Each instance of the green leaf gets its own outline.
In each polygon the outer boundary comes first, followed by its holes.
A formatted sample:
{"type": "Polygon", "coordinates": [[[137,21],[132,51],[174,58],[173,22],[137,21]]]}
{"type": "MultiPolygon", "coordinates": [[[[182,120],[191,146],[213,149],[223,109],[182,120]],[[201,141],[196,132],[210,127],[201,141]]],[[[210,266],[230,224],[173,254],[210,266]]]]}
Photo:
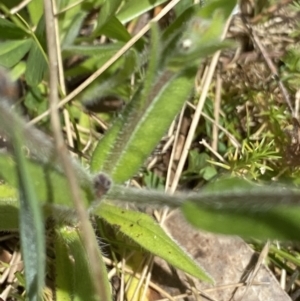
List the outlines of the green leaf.
{"type": "Polygon", "coordinates": [[[32,44],[32,42],[29,38],[24,40],[18,40],[8,41],[0,43],[0,65],[5,67],[6,68],[10,68],[17,64],[25,55],[29,50],[32,44]]]}
{"type": "Polygon", "coordinates": [[[135,18],[136,18],[148,11],[152,10],[155,7],[168,1],[166,0],[156,0],[152,1],[146,0],[132,0],[126,2],[120,11],[117,15],[117,17],[123,24],[128,22],[135,18]]]}
{"type": "Polygon", "coordinates": [[[14,81],[16,81],[24,74],[26,69],[26,65],[25,61],[21,61],[15,65],[10,71],[11,76],[14,81]]]}
{"type": "MultiPolygon", "coordinates": [[[[15,138],[15,129],[19,128],[24,139],[23,142],[32,157],[39,161],[41,165],[37,165],[39,169],[37,179],[36,177],[37,182],[41,182],[47,174],[47,171],[52,169],[61,172],[62,171],[60,163],[55,155],[55,148],[51,140],[47,135],[35,128],[27,125],[9,106],[5,101],[0,101],[0,126],[2,135],[4,134],[7,139],[11,141],[15,138]]],[[[92,200],[94,195],[90,175],[86,169],[75,160],[71,160],[72,167],[81,186],[90,200],[92,200]]],[[[52,199],[51,194],[46,197],[47,200],[52,199]]],[[[1,172],[6,174],[6,169],[4,168],[1,172]]],[[[11,164],[11,160],[8,160],[8,164],[11,164]]],[[[56,172],[57,176],[61,174],[56,172]]],[[[55,185],[58,183],[52,183],[55,185]]],[[[5,159],[4,162],[4,167],[5,165],[5,159]]]]}
{"type": "Polygon", "coordinates": [[[187,171],[197,173],[199,172],[199,170],[207,166],[208,165],[207,160],[210,159],[209,155],[206,153],[199,153],[198,150],[192,150],[189,152],[188,159],[188,167],[187,171]]]}
{"type": "Polygon", "coordinates": [[[236,3],[221,1],[210,1],[205,7],[209,6],[209,10],[206,14],[202,14],[203,8],[197,8],[195,5],[187,8],[170,26],[164,33],[163,37],[165,44],[163,52],[164,52],[166,60],[171,68],[178,68],[187,67],[188,64],[194,64],[202,58],[212,54],[216,51],[233,46],[229,41],[225,41],[221,42],[221,37],[225,23],[229,15],[227,11],[231,12],[235,4],[236,3]],[[210,5],[216,2],[218,2],[217,5],[210,5]]]}
{"type": "Polygon", "coordinates": [[[169,71],[165,71],[157,80],[147,100],[144,104],[140,104],[139,94],[131,102],[123,116],[118,119],[102,140],[98,144],[93,154],[91,165],[92,171],[102,170],[110,174],[114,182],[119,183],[123,182],[134,175],[150,154],[165,132],[191,92],[193,85],[193,78],[195,74],[195,69],[191,68],[175,75],[169,71]]]}
{"type": "Polygon", "coordinates": [[[175,44],[177,39],[178,41],[178,36],[183,33],[183,26],[189,22],[193,15],[196,11],[196,7],[195,5],[191,5],[176,18],[166,29],[163,33],[162,39],[169,45],[170,41],[175,40],[175,44]]]}
{"type": "Polygon", "coordinates": [[[217,169],[216,171],[215,167],[211,166],[207,166],[201,170],[200,173],[202,175],[203,179],[207,180],[208,181],[213,178],[213,177],[217,175],[217,169]]]}
{"type": "Polygon", "coordinates": [[[96,300],[109,301],[104,299],[100,296],[97,296],[94,287],[90,272],[90,264],[100,264],[102,271],[102,277],[98,280],[102,282],[103,287],[106,291],[106,296],[111,296],[109,283],[106,269],[99,249],[98,254],[99,261],[96,263],[91,263],[87,257],[84,245],[78,231],[74,228],[66,226],[61,226],[56,229],[55,248],[55,267],[56,275],[55,284],[56,300],[96,300]]]}
{"type": "MultiPolygon", "coordinates": [[[[17,198],[15,197],[11,197],[7,198],[1,196],[0,199],[0,230],[3,231],[15,231],[20,228],[19,227],[19,202],[17,198]]],[[[0,186],[0,193],[2,193],[2,188],[1,190],[2,183],[0,186]]]]}
{"type": "Polygon", "coordinates": [[[198,278],[204,281],[212,282],[211,277],[207,274],[205,270],[197,265],[190,256],[181,249],[176,242],[174,242],[152,218],[147,215],[140,212],[130,211],[105,203],[102,203],[95,213],[112,225],[117,228],[117,230],[123,233],[149,252],[162,258],[172,265],[198,278]]]}
{"type": "MultiPolygon", "coordinates": [[[[259,209],[255,210],[247,208],[239,208],[237,205],[236,209],[226,209],[207,208],[192,202],[188,202],[183,205],[182,210],[187,220],[194,226],[200,229],[221,234],[232,235],[236,235],[248,238],[253,237],[261,239],[299,240],[299,235],[300,227],[299,222],[300,208],[292,208],[284,206],[276,206],[266,211],[259,209]]],[[[222,202],[222,198],[220,196],[220,202],[222,202]]]]}
{"type": "Polygon", "coordinates": [[[19,4],[19,0],[2,0],[1,3],[1,4],[5,5],[8,9],[10,9],[19,4]]]}
{"type": "MultiPolygon", "coordinates": [[[[64,49],[66,46],[74,44],[81,44],[76,40],[86,40],[90,37],[90,33],[87,37],[86,35],[82,36],[79,31],[84,27],[83,23],[86,19],[89,13],[98,9],[98,4],[95,0],[91,1],[62,0],[57,2],[58,8],[58,16],[59,28],[61,44],[61,49],[64,49]]],[[[94,43],[90,40],[90,44],[94,43]]]]}
{"type": "Polygon", "coordinates": [[[115,17],[112,17],[111,19],[98,30],[96,30],[93,34],[93,36],[104,35],[109,38],[121,41],[126,42],[130,40],[131,36],[124,25],[115,17]]]}
{"type": "Polygon", "coordinates": [[[225,1],[221,0],[210,0],[201,7],[198,11],[197,15],[202,18],[207,19],[213,18],[213,17],[217,11],[217,13],[221,12],[223,16],[224,19],[227,19],[229,17],[237,3],[237,0],[229,0],[225,1]]]}
{"type": "Polygon", "coordinates": [[[254,237],[264,239],[273,238],[287,240],[299,240],[300,190],[289,186],[259,186],[245,180],[234,178],[232,179],[223,179],[207,185],[201,192],[195,193],[177,193],[173,195],[169,195],[155,190],[145,190],[121,187],[116,185],[108,192],[107,199],[112,200],[116,203],[130,202],[142,206],[166,205],[172,207],[176,207],[180,206],[187,220],[193,225],[199,228],[207,231],[230,235],[238,235],[246,237],[254,237]]]}
{"type": "Polygon", "coordinates": [[[4,183],[1,183],[0,186],[0,231],[14,231],[18,229],[19,227],[19,202],[17,198],[17,190],[8,185],[4,183]]]}
{"type": "MultiPolygon", "coordinates": [[[[67,47],[67,53],[71,52],[91,56],[91,57],[86,60],[78,65],[70,69],[65,72],[65,76],[81,76],[87,74],[96,70],[102,66],[109,59],[121,48],[123,44],[119,43],[115,43],[117,44],[106,45],[102,47],[100,46],[77,46],[67,47]]],[[[109,68],[109,72],[112,72],[123,63],[124,59],[122,57],[109,68]]],[[[107,78],[108,78],[106,73],[101,76],[107,78]]]]}
{"type": "Polygon", "coordinates": [[[66,30],[66,31],[63,37],[63,41],[61,43],[61,48],[64,49],[65,49],[65,47],[73,44],[80,31],[82,27],[82,24],[87,15],[87,12],[83,11],[79,11],[74,17],[66,30]]]}
{"type": "Polygon", "coordinates": [[[105,1],[103,5],[101,7],[100,13],[98,17],[97,29],[101,28],[104,24],[110,23],[110,20],[115,14],[122,1],[123,0],[112,0],[108,1],[105,1]]]}
{"type": "MultiPolygon", "coordinates": [[[[150,57],[149,70],[144,80],[144,86],[140,87],[123,114],[118,118],[102,140],[97,145],[92,157],[91,167],[93,171],[102,170],[111,175],[116,184],[125,181],[134,174],[149,155],[179,110],[193,88],[193,78],[196,72],[196,67],[200,59],[224,47],[228,47],[228,42],[220,42],[225,20],[222,6],[213,14],[211,19],[204,19],[196,15],[188,23],[179,41],[173,38],[171,33],[171,42],[167,45],[172,50],[166,51],[170,54],[166,62],[161,62],[157,54],[150,50],[150,57]],[[156,70],[151,65],[155,66],[160,63],[160,76],[156,77],[156,70]],[[164,68],[167,63],[168,68],[164,68]]],[[[158,44],[157,31],[154,26],[152,30],[152,47],[158,44]]],[[[173,31],[179,36],[179,27],[173,31]]],[[[159,53],[161,47],[156,47],[159,53]]]]}
{"type": "Polygon", "coordinates": [[[104,61],[109,59],[112,56],[120,49],[124,46],[124,43],[119,42],[115,42],[117,43],[113,43],[104,45],[69,45],[64,48],[64,54],[69,55],[76,54],[88,56],[96,56],[98,60],[99,59],[103,59],[103,63],[104,61]]]}
{"type": "Polygon", "coordinates": [[[43,79],[44,75],[48,68],[46,53],[46,48],[45,21],[42,17],[38,25],[35,33],[36,39],[32,44],[27,61],[27,66],[25,74],[25,79],[26,77],[27,84],[34,86],[40,83],[43,79]]]}
{"type": "Polygon", "coordinates": [[[28,36],[27,32],[23,31],[22,29],[18,27],[13,23],[3,18],[0,18],[0,39],[7,40],[13,40],[18,39],[18,40],[23,38],[26,36],[28,36]]]}
{"type": "Polygon", "coordinates": [[[146,104],[147,106],[147,100],[149,103],[149,96],[156,80],[159,69],[162,69],[161,62],[161,52],[162,48],[160,38],[160,32],[158,26],[155,22],[151,27],[151,42],[149,52],[149,57],[150,57],[147,70],[143,82],[143,86],[141,91],[137,98],[139,98],[137,108],[142,108],[146,104]]]}
{"type": "Polygon", "coordinates": [[[34,0],[30,1],[26,7],[27,7],[31,20],[33,25],[37,25],[43,15],[44,10],[43,12],[44,7],[43,5],[43,1],[37,0],[34,0]]]}
{"type": "Polygon", "coordinates": [[[21,246],[25,270],[26,292],[29,300],[37,301],[42,299],[42,291],[44,286],[45,270],[45,247],[44,226],[41,208],[33,187],[31,175],[27,167],[26,161],[22,151],[21,143],[16,128],[16,135],[14,141],[14,146],[16,161],[16,167],[18,182],[20,205],[19,215],[20,219],[20,226],[21,246]]]}
{"type": "MultiPolygon", "coordinates": [[[[37,196],[39,202],[60,205],[66,208],[72,208],[73,206],[72,196],[70,192],[66,187],[68,187],[68,183],[65,177],[54,170],[49,166],[43,166],[40,164],[28,161],[26,165],[27,165],[27,169],[30,174],[31,183],[37,196]]],[[[15,175],[16,164],[10,156],[4,154],[0,154],[0,173],[5,180],[13,187],[17,187],[17,179],[15,175]]],[[[86,190],[82,190],[82,200],[87,208],[93,199],[91,188],[86,190]]]]}
{"type": "Polygon", "coordinates": [[[27,93],[26,94],[25,98],[24,103],[28,112],[38,115],[42,113],[46,110],[48,109],[48,101],[46,97],[42,91],[40,86],[34,86],[29,88],[27,93]]]}
{"type": "MultiPolygon", "coordinates": [[[[178,2],[174,8],[174,13],[175,11],[176,16],[178,16],[180,15],[190,7],[195,4],[195,1],[191,0],[185,0],[187,1],[182,1],[178,2]]],[[[200,5],[202,8],[203,4],[201,4],[205,1],[200,1],[200,5]]]]}
{"type": "MultiPolygon", "coordinates": [[[[114,200],[115,203],[119,203],[123,205],[128,202],[135,203],[139,206],[143,205],[150,206],[156,205],[173,207],[177,208],[177,207],[181,206],[184,200],[187,199],[188,194],[178,194],[172,195],[156,190],[137,189],[128,187],[125,187],[121,185],[113,185],[107,194],[107,199],[114,200]]],[[[195,195],[198,196],[198,194],[195,195]]]]}
{"type": "Polygon", "coordinates": [[[300,191],[290,187],[264,186],[253,185],[240,179],[228,179],[219,181],[209,186],[198,195],[188,196],[182,206],[182,210],[187,220],[193,225],[201,229],[212,232],[231,235],[237,235],[245,237],[253,237],[263,239],[298,240],[300,228],[299,219],[300,212],[299,201],[300,191]]]}
{"type": "MultiPolygon", "coordinates": [[[[63,228],[57,229],[57,233],[55,237],[55,242],[54,246],[55,250],[55,268],[56,272],[55,283],[56,300],[73,301],[74,285],[75,275],[74,271],[76,267],[73,259],[73,263],[69,253],[69,248],[68,243],[65,242],[66,238],[64,234],[65,232],[67,233],[71,231],[63,228]]],[[[67,242],[70,241],[69,234],[67,242]]],[[[84,280],[87,277],[83,277],[84,280]]],[[[89,293],[92,291],[90,289],[89,293]]],[[[90,275],[85,275],[86,276],[90,275]]]]}
{"type": "MultiPolygon", "coordinates": [[[[173,54],[170,49],[168,51],[172,53],[168,60],[168,65],[172,68],[181,68],[190,64],[194,64],[201,59],[210,55],[219,50],[232,46],[232,42],[228,41],[221,41],[221,37],[225,22],[225,19],[223,19],[223,15],[216,14],[214,19],[203,19],[199,17],[192,17],[188,23],[186,29],[181,37],[177,42],[176,46],[173,51],[173,54]]],[[[171,47],[174,47],[173,44],[170,44],[171,47]]]]}
{"type": "Polygon", "coordinates": [[[0,186],[0,198],[5,199],[10,199],[8,198],[15,199],[17,197],[17,193],[16,189],[4,183],[1,183],[0,186]]]}
{"type": "Polygon", "coordinates": [[[97,104],[101,105],[102,97],[109,97],[113,96],[119,100],[118,93],[123,85],[129,96],[130,92],[130,89],[128,89],[128,81],[131,75],[134,71],[136,67],[137,61],[137,56],[135,52],[130,50],[123,56],[124,62],[118,70],[108,78],[106,75],[101,78],[100,84],[97,82],[89,86],[79,97],[82,101],[84,105],[87,105],[88,109],[97,107],[97,104]]]}

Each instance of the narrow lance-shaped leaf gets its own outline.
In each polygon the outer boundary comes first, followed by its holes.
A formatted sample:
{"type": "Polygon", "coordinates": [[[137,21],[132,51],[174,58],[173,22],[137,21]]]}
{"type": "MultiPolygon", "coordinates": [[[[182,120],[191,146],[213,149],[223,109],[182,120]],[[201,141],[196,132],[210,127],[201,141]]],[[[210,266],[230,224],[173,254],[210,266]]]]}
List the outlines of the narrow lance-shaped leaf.
{"type": "Polygon", "coordinates": [[[57,2],[57,14],[58,12],[57,18],[59,23],[59,27],[61,43],[62,50],[66,45],[77,44],[73,41],[80,36],[79,32],[82,27],[83,19],[88,13],[89,9],[84,7],[89,5],[86,1],[82,2],[77,2],[73,0],[65,0],[57,2]],[[67,9],[70,5],[73,6],[72,9],[67,9]]]}
{"type": "Polygon", "coordinates": [[[300,226],[299,222],[300,208],[300,191],[291,187],[253,186],[245,186],[243,181],[239,179],[230,179],[217,182],[208,186],[203,192],[200,199],[187,197],[182,206],[182,210],[187,220],[192,224],[198,228],[212,232],[231,235],[238,235],[244,237],[252,237],[265,239],[299,240],[299,236],[300,226]]]}
{"type": "Polygon", "coordinates": [[[42,299],[42,291],[44,286],[45,268],[45,241],[44,226],[41,208],[34,191],[29,172],[26,165],[26,161],[22,151],[18,130],[16,128],[16,135],[14,138],[14,145],[17,168],[16,168],[19,185],[19,190],[20,208],[19,212],[20,220],[20,230],[22,254],[25,268],[26,292],[29,300],[37,301],[42,299]]]}
{"type": "Polygon", "coordinates": [[[73,45],[74,41],[78,35],[83,23],[84,19],[86,18],[87,12],[83,11],[80,11],[75,15],[73,19],[71,19],[71,23],[67,28],[65,35],[64,35],[61,47],[63,50],[66,46],[73,45]]]}
{"type": "Polygon", "coordinates": [[[145,105],[147,105],[147,100],[149,103],[149,96],[154,85],[152,84],[156,81],[158,70],[162,67],[160,66],[161,60],[161,55],[162,47],[160,39],[161,34],[158,27],[158,24],[154,23],[151,26],[151,40],[150,49],[148,50],[150,59],[148,65],[144,79],[143,84],[142,90],[140,94],[138,94],[138,101],[135,105],[137,110],[141,108],[145,105]]]}
{"type": "Polygon", "coordinates": [[[25,79],[26,77],[27,84],[34,86],[40,83],[43,78],[48,66],[46,51],[45,22],[43,16],[39,22],[37,28],[35,32],[36,38],[32,44],[28,57],[27,62],[27,66],[25,74],[25,79]]]}
{"type": "Polygon", "coordinates": [[[232,209],[241,208],[250,209],[254,211],[266,211],[271,208],[281,205],[290,207],[300,206],[300,190],[293,187],[277,186],[261,186],[247,183],[242,179],[235,178],[226,180],[223,179],[215,183],[205,186],[205,188],[198,192],[183,193],[178,192],[172,195],[157,190],[139,189],[114,185],[106,195],[107,198],[117,203],[123,204],[127,202],[134,203],[140,206],[145,205],[164,206],[168,206],[172,208],[178,208],[188,201],[196,203],[200,206],[205,206],[213,208],[216,210],[223,209],[232,209]]]}
{"type": "Polygon", "coordinates": [[[204,281],[212,282],[211,278],[204,269],[197,265],[190,256],[181,249],[176,242],[172,240],[158,224],[149,216],[140,212],[136,212],[127,210],[110,205],[106,203],[102,203],[95,213],[112,225],[117,227],[118,231],[123,233],[149,252],[162,258],[172,265],[204,281]]]}
{"type": "Polygon", "coordinates": [[[125,111],[116,121],[107,134],[105,138],[100,141],[93,155],[91,165],[93,171],[103,170],[112,176],[113,180],[118,183],[125,181],[136,173],[159,141],[191,92],[193,85],[193,81],[199,59],[212,53],[217,50],[229,45],[223,44],[220,40],[225,20],[222,10],[218,10],[213,14],[212,19],[199,21],[200,17],[190,21],[179,42],[175,45],[170,53],[171,57],[166,60],[161,62],[154,52],[154,46],[157,42],[155,27],[153,27],[152,32],[154,37],[152,47],[150,51],[150,69],[152,71],[151,65],[158,62],[162,64],[159,74],[153,79],[153,72],[146,75],[144,86],[139,89],[125,111]]]}
{"type": "Polygon", "coordinates": [[[96,263],[91,263],[87,257],[83,243],[79,233],[76,229],[65,226],[61,226],[56,229],[55,246],[56,257],[55,260],[56,276],[55,284],[56,300],[90,300],[110,301],[108,300],[104,300],[101,296],[97,296],[92,282],[90,271],[90,264],[97,264],[101,265],[102,273],[102,277],[98,281],[102,282],[103,287],[106,291],[106,296],[111,296],[106,268],[99,249],[99,261],[96,263]]]}
{"type": "Polygon", "coordinates": [[[172,195],[157,190],[135,189],[137,188],[126,187],[119,185],[114,185],[109,191],[106,196],[107,199],[112,200],[116,204],[124,205],[124,203],[131,203],[136,204],[139,206],[168,206],[173,208],[177,208],[181,206],[183,202],[187,195],[178,194],[172,195]]]}
{"type": "MultiPolygon", "coordinates": [[[[236,235],[248,238],[253,237],[262,239],[299,240],[300,227],[299,223],[300,207],[294,208],[289,206],[279,205],[270,205],[270,209],[266,211],[264,210],[249,208],[245,207],[239,208],[239,206],[233,209],[218,209],[200,205],[195,202],[186,202],[182,207],[182,211],[186,219],[194,226],[200,229],[221,234],[232,235],[236,235]]],[[[263,196],[256,196],[257,200],[263,201],[263,196]]],[[[280,195],[276,195],[274,200],[276,201],[280,199],[280,195]]],[[[222,198],[220,195],[220,201],[222,198]]]]}
{"type": "Polygon", "coordinates": [[[160,54],[159,33],[157,25],[153,24],[151,31],[151,48],[149,51],[151,57],[144,81],[143,87],[138,90],[133,101],[130,104],[124,114],[117,119],[111,129],[107,132],[105,136],[98,144],[93,154],[93,157],[91,163],[91,167],[93,171],[104,170],[111,173],[113,166],[109,166],[113,155],[112,152],[118,156],[118,151],[116,149],[116,144],[118,144],[118,148],[122,148],[122,145],[127,137],[125,136],[132,132],[128,124],[129,120],[133,118],[139,118],[151,100],[148,95],[150,94],[152,86],[155,81],[159,66],[160,54]],[[122,129],[127,122],[127,130],[122,129]]]}
{"type": "MultiPolygon", "coordinates": [[[[112,134],[117,135],[110,142],[116,141],[113,148],[107,157],[102,169],[109,174],[115,182],[120,183],[125,181],[136,173],[138,169],[143,163],[157,144],[171,123],[175,115],[178,113],[184,102],[190,94],[193,86],[193,78],[195,74],[195,69],[189,69],[176,75],[167,69],[157,80],[152,92],[149,96],[149,100],[141,109],[138,104],[132,103],[128,108],[128,113],[125,124],[123,123],[124,119],[120,118],[111,130],[112,134]]],[[[97,170],[101,168],[96,160],[98,154],[101,150],[101,140],[93,158],[92,169],[97,170]]],[[[107,145],[107,141],[102,142],[107,145]]]]}
{"type": "MultiPolygon", "coordinates": [[[[71,301],[73,299],[74,291],[74,268],[75,270],[74,260],[75,259],[71,260],[69,252],[70,242],[71,241],[69,235],[65,235],[64,232],[68,233],[68,229],[63,227],[59,227],[55,236],[54,248],[55,250],[55,268],[56,272],[55,283],[55,291],[57,300],[71,301]]],[[[71,227],[69,231],[74,231],[71,227]]],[[[83,278],[86,279],[86,277],[83,278]]]]}
{"type": "Polygon", "coordinates": [[[188,221],[195,226],[201,229],[213,232],[231,235],[238,235],[246,237],[255,237],[264,239],[273,238],[288,240],[298,240],[300,227],[299,223],[300,205],[300,190],[292,187],[269,186],[245,185],[245,181],[237,179],[217,181],[215,185],[208,187],[197,193],[177,193],[173,195],[169,195],[165,193],[154,191],[124,188],[120,186],[114,186],[107,195],[107,198],[121,204],[125,202],[135,203],[140,206],[161,206],[180,207],[188,221]]]}
{"type": "Polygon", "coordinates": [[[77,54],[85,56],[92,56],[98,58],[96,59],[100,59],[102,64],[103,64],[112,56],[123,46],[124,46],[124,43],[117,42],[117,43],[110,44],[106,45],[69,45],[65,46],[64,51],[65,54],[68,55],[77,54]]]}

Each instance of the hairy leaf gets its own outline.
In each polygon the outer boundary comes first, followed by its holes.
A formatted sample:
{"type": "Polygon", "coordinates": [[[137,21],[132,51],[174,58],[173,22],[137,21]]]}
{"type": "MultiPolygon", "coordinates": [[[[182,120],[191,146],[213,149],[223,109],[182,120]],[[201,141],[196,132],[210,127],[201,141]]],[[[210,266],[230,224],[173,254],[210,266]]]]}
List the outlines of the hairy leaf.
{"type": "Polygon", "coordinates": [[[19,217],[22,254],[25,268],[26,292],[29,300],[37,301],[42,299],[42,291],[44,286],[45,270],[45,245],[44,226],[42,212],[32,182],[31,173],[30,173],[24,156],[22,152],[21,143],[16,128],[16,133],[14,141],[14,145],[16,161],[16,167],[18,182],[18,187],[20,203],[19,217]]]}
{"type": "MultiPolygon", "coordinates": [[[[269,210],[259,209],[259,204],[257,209],[249,208],[246,205],[241,208],[237,205],[235,209],[229,209],[225,208],[221,209],[207,207],[199,205],[195,202],[187,202],[182,206],[182,210],[187,220],[193,225],[200,229],[221,234],[234,235],[245,237],[253,237],[261,239],[299,240],[299,234],[300,228],[299,221],[300,207],[292,208],[288,206],[280,205],[274,205],[270,204],[269,210]]],[[[255,196],[259,200],[264,201],[264,196],[255,196]]],[[[222,198],[220,195],[220,203],[222,203],[222,198]]],[[[243,197],[241,197],[241,204],[243,201],[243,197]]],[[[274,196],[274,201],[276,201],[276,196],[274,196]]]]}
{"type": "MultiPolygon", "coordinates": [[[[181,37],[174,46],[172,37],[168,47],[172,49],[168,58],[161,62],[159,54],[160,50],[158,30],[153,25],[151,34],[152,38],[151,42],[149,66],[143,84],[137,91],[124,113],[118,118],[102,140],[98,144],[93,154],[91,165],[93,171],[103,170],[112,176],[113,180],[118,183],[125,181],[134,175],[152,151],[191,92],[193,85],[193,79],[196,73],[197,64],[200,59],[215,51],[228,46],[226,42],[221,42],[221,36],[225,20],[222,7],[209,19],[203,19],[196,17],[189,21],[184,32],[180,33],[181,37]]],[[[176,37],[179,33],[179,28],[175,28],[176,37]]]]}
{"type": "Polygon", "coordinates": [[[106,203],[102,203],[95,213],[108,222],[145,249],[153,254],[162,258],[172,265],[204,281],[212,282],[211,278],[204,269],[198,266],[191,257],[180,248],[176,242],[171,239],[159,225],[155,223],[153,219],[147,215],[140,212],[129,211],[106,203]]]}
{"type": "Polygon", "coordinates": [[[300,203],[299,201],[300,191],[291,187],[269,186],[259,186],[241,179],[235,178],[223,179],[208,185],[199,194],[199,199],[195,196],[191,197],[188,196],[182,206],[182,211],[189,222],[195,226],[207,231],[233,235],[239,235],[245,237],[255,237],[263,239],[274,238],[288,240],[295,240],[299,239],[299,232],[300,226],[298,220],[300,212],[300,203]]]}
{"type": "Polygon", "coordinates": [[[138,95],[127,108],[127,111],[118,119],[110,130],[106,135],[99,143],[93,155],[91,166],[93,171],[102,170],[110,174],[115,182],[120,183],[125,181],[136,173],[138,169],[143,163],[157,144],[189,95],[193,86],[192,78],[195,74],[195,69],[190,69],[175,75],[169,71],[164,72],[157,80],[147,100],[144,104],[140,104],[138,95]],[[108,155],[103,154],[103,149],[110,149],[108,155]]]}
{"type": "Polygon", "coordinates": [[[100,251],[98,251],[99,257],[98,255],[99,261],[96,263],[91,263],[86,255],[85,248],[79,233],[75,228],[65,226],[61,226],[56,229],[55,248],[55,263],[56,275],[57,275],[55,283],[56,299],[59,300],[76,300],[80,301],[87,300],[91,300],[110,301],[108,300],[104,300],[102,296],[97,296],[93,284],[93,280],[91,279],[90,268],[90,264],[100,264],[102,271],[102,277],[97,281],[101,281],[103,287],[106,291],[106,296],[111,296],[106,268],[103,262],[100,251]]]}

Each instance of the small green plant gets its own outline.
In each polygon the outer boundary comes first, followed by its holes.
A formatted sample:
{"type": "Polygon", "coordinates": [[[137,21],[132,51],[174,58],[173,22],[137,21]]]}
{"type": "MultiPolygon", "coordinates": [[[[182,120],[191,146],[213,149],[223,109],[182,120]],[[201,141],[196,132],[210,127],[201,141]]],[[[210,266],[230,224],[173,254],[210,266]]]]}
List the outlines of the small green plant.
{"type": "MultiPolygon", "coordinates": [[[[122,184],[135,175],[153,150],[192,91],[199,61],[218,50],[228,47],[230,43],[221,41],[222,29],[236,2],[216,0],[208,2],[202,9],[193,4],[181,8],[181,13],[171,25],[162,32],[155,22],[151,22],[150,41],[140,40],[99,76],[99,84],[91,85],[83,83],[84,92],[78,88],[66,96],[65,79],[59,79],[59,93],[65,102],[77,96],[82,101],[82,105],[95,104],[110,95],[125,101],[125,109],[114,116],[104,115],[105,120],[113,119],[111,126],[93,149],[90,158],[78,160],[71,159],[66,169],[59,158],[58,147],[42,132],[26,124],[8,105],[8,99],[0,99],[0,131],[11,141],[13,151],[0,153],[0,173],[6,183],[0,185],[0,229],[4,231],[19,230],[25,269],[25,285],[27,299],[40,301],[45,283],[47,235],[45,223],[52,222],[50,240],[55,253],[54,263],[55,267],[54,292],[57,300],[112,300],[107,273],[96,237],[89,223],[86,232],[82,226],[86,220],[80,214],[80,207],[75,203],[67,168],[70,168],[78,184],[75,188],[79,191],[80,204],[89,215],[95,231],[104,235],[106,227],[111,227],[116,237],[124,241],[115,248],[121,255],[128,240],[132,248],[141,249],[165,259],[170,264],[204,281],[213,281],[203,268],[199,267],[162,229],[152,218],[143,213],[125,209],[125,204],[134,203],[140,206],[161,206],[180,207],[187,220],[201,229],[221,233],[262,238],[298,239],[299,227],[298,219],[299,213],[293,206],[299,204],[300,191],[292,188],[261,186],[235,179],[214,182],[199,193],[166,194],[155,190],[142,190],[126,187],[122,184]],[[29,152],[29,158],[25,157],[22,148],[24,144],[29,152]],[[129,76],[134,76],[135,85],[130,86],[129,76]],[[91,250],[96,261],[89,258],[91,250]]],[[[62,57],[66,62],[78,54],[82,60],[67,69],[63,76],[69,78],[87,75],[102,68],[109,58],[119,52],[131,38],[123,23],[146,9],[137,5],[139,12],[134,12],[130,6],[134,1],[125,2],[120,11],[115,14],[122,1],[88,1],[65,10],[74,1],[62,1],[57,19],[60,31],[59,38],[62,57]],[[84,36],[79,35],[92,6],[102,8],[91,34],[84,36]],[[89,45],[101,35],[117,42],[104,45],[89,45]]],[[[46,84],[48,69],[52,63],[49,55],[51,46],[48,31],[48,52],[44,30],[50,26],[43,14],[43,7],[39,1],[32,1],[24,14],[12,15],[4,3],[0,8],[8,14],[6,19],[0,18],[0,38],[7,41],[0,43],[0,64],[12,70],[16,78],[23,74],[29,88],[24,99],[30,113],[40,113],[44,108],[48,92],[52,93],[53,78],[46,84]]],[[[205,179],[212,179],[216,170],[191,152],[194,162],[190,171],[200,168],[200,175],[205,179]]],[[[78,127],[88,123],[78,106],[67,107],[77,137],[78,127]]],[[[256,145],[252,144],[253,156],[244,161],[255,160],[256,145]]],[[[79,137],[77,148],[78,154],[82,150],[79,137]]],[[[46,114],[39,116],[47,126],[46,114]]],[[[271,151],[260,156],[264,157],[275,154],[271,151]]],[[[149,1],[138,1],[143,7],[149,1]]]]}

